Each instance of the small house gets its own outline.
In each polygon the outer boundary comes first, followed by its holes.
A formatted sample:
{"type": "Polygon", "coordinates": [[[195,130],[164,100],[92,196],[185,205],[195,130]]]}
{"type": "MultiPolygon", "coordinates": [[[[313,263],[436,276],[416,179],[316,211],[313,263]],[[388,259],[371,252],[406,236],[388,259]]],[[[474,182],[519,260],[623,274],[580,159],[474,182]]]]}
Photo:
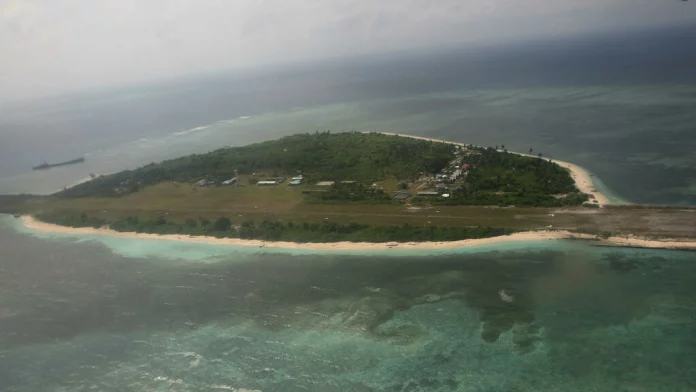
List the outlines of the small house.
{"type": "Polygon", "coordinates": [[[402,201],[407,199],[412,195],[409,193],[401,193],[394,196],[393,199],[396,200],[402,201]]]}
{"type": "Polygon", "coordinates": [[[235,176],[234,178],[227,180],[223,181],[222,184],[222,185],[226,186],[233,185],[235,182],[236,184],[237,179],[235,176]]]}
{"type": "Polygon", "coordinates": [[[207,181],[208,180],[202,179],[204,180],[201,180],[197,182],[196,181],[196,185],[201,187],[206,185],[207,181]]]}
{"type": "Polygon", "coordinates": [[[302,184],[302,180],[300,179],[296,180],[294,180],[288,183],[289,186],[298,186],[302,184]]]}
{"type": "Polygon", "coordinates": [[[453,181],[454,181],[461,176],[462,172],[460,169],[456,169],[450,176],[450,180],[453,181]]]}
{"type": "Polygon", "coordinates": [[[273,186],[277,185],[277,182],[272,180],[265,180],[261,181],[258,181],[257,184],[259,186],[273,186]]]}
{"type": "Polygon", "coordinates": [[[439,192],[433,191],[422,191],[417,193],[418,196],[429,197],[435,196],[439,196],[440,194],[439,192]]]}
{"type": "Polygon", "coordinates": [[[321,181],[317,183],[316,186],[325,187],[333,186],[335,183],[335,181],[321,181]]]}

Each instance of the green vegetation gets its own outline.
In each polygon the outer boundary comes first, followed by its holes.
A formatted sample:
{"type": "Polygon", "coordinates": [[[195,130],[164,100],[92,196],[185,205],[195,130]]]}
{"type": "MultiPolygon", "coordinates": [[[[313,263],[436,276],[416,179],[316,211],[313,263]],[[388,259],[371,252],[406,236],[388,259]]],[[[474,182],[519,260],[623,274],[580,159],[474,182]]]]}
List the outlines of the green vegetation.
{"type": "Polygon", "coordinates": [[[48,197],[33,200],[13,202],[13,209],[38,216],[42,220],[72,227],[100,227],[106,225],[117,231],[165,234],[200,235],[303,242],[352,241],[384,242],[391,241],[444,241],[495,236],[519,230],[547,227],[577,227],[582,224],[592,225],[589,215],[557,217],[540,209],[522,212],[503,209],[478,209],[472,206],[558,207],[583,205],[589,197],[578,192],[568,171],[548,160],[482,148],[373,133],[325,133],[297,135],[243,147],[225,148],[205,154],[192,155],[98,178],[48,197]],[[304,184],[265,186],[255,186],[258,180],[303,175],[304,184]],[[449,196],[417,197],[416,192],[436,190],[449,196]],[[236,176],[235,186],[213,186],[236,176]],[[393,200],[400,192],[414,196],[404,201],[393,200]],[[319,181],[334,181],[332,186],[319,186],[319,181]],[[510,229],[491,228],[487,226],[506,227],[510,229]]]}
{"type": "Polygon", "coordinates": [[[367,134],[354,132],[333,134],[326,133],[301,134],[247,146],[220,149],[206,154],[198,154],[148,165],[138,169],[100,177],[58,193],[63,197],[115,197],[136,192],[144,187],[167,181],[194,182],[203,178],[218,182],[233,177],[235,169],[240,174],[250,174],[260,171],[278,175],[293,175],[299,172],[316,180],[330,180],[377,181],[389,178],[409,179],[416,178],[423,172],[436,173],[448,164],[454,151],[454,145],[373,133],[367,134]]]}
{"type": "Polygon", "coordinates": [[[491,237],[510,234],[514,232],[510,229],[483,227],[448,227],[400,225],[376,226],[355,223],[345,224],[325,221],[320,223],[305,222],[301,223],[269,221],[256,222],[246,220],[235,226],[228,217],[220,217],[214,222],[204,218],[196,220],[188,219],[182,223],[168,220],[164,217],[142,221],[136,217],[127,217],[118,221],[110,222],[82,214],[82,216],[44,215],[38,216],[39,220],[71,227],[101,227],[108,224],[111,229],[121,232],[129,232],[163,234],[204,235],[227,238],[255,239],[273,241],[312,242],[331,242],[342,241],[363,242],[454,241],[458,240],[491,237]]]}
{"type": "Polygon", "coordinates": [[[589,197],[578,192],[567,170],[547,160],[477,147],[459,148],[451,144],[373,133],[321,133],[296,135],[243,147],[225,148],[205,154],[192,155],[102,177],[58,193],[60,198],[119,197],[135,193],[159,183],[168,182],[192,184],[202,179],[216,183],[233,177],[236,169],[240,182],[251,185],[266,177],[291,176],[301,173],[310,184],[323,180],[336,181],[335,185],[321,193],[307,191],[302,199],[311,203],[393,203],[392,198],[396,192],[408,190],[410,184],[415,184],[419,190],[438,185],[450,198],[411,199],[413,204],[525,206],[546,207],[582,205],[589,197]],[[464,175],[449,177],[465,163],[468,170],[464,175]],[[373,188],[373,182],[388,183],[388,188],[373,188]],[[441,179],[434,179],[435,174],[443,175],[441,179]],[[344,184],[340,181],[350,181],[355,183],[344,184]]]}
{"type": "Polygon", "coordinates": [[[541,159],[503,152],[490,148],[470,148],[471,152],[466,158],[471,167],[465,181],[450,186],[450,199],[414,199],[413,203],[424,202],[451,205],[481,205],[546,207],[567,206],[578,206],[588,200],[588,195],[579,193],[568,171],[555,163],[541,159]]]}

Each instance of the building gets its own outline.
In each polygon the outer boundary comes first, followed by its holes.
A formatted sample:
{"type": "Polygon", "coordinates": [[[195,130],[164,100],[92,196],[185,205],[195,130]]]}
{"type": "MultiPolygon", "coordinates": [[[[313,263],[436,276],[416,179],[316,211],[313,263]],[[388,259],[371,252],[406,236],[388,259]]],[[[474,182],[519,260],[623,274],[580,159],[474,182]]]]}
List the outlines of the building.
{"type": "Polygon", "coordinates": [[[472,167],[473,169],[473,165],[471,164],[465,163],[467,164],[463,164],[461,168],[465,171],[467,171],[471,169],[472,167]]]}
{"type": "Polygon", "coordinates": [[[304,178],[301,174],[300,176],[294,177],[291,179],[294,181],[303,181],[304,179],[304,178]]]}
{"type": "Polygon", "coordinates": [[[433,191],[422,191],[417,193],[418,196],[430,197],[433,196],[438,196],[440,195],[439,192],[433,191]]]}
{"type": "Polygon", "coordinates": [[[196,183],[197,186],[201,186],[201,187],[206,185],[207,184],[207,180],[203,179],[204,180],[201,180],[197,182],[196,183]]]}
{"type": "Polygon", "coordinates": [[[288,185],[291,186],[298,186],[302,184],[302,180],[301,179],[290,181],[288,185]]]}
{"type": "Polygon", "coordinates": [[[407,199],[412,195],[409,193],[401,193],[394,196],[393,199],[396,200],[402,201],[407,199]]]}
{"type": "Polygon", "coordinates": [[[266,181],[275,181],[276,185],[277,184],[283,183],[286,179],[286,177],[273,177],[271,178],[267,178],[266,181]]]}
{"type": "Polygon", "coordinates": [[[237,178],[235,177],[233,178],[222,182],[222,185],[227,186],[231,185],[237,182],[237,178]]]}
{"type": "Polygon", "coordinates": [[[261,181],[258,181],[257,184],[259,186],[274,186],[278,184],[276,181],[270,180],[265,180],[261,181]]]}
{"type": "Polygon", "coordinates": [[[325,187],[332,186],[336,183],[333,181],[321,181],[317,183],[316,186],[325,187]]]}

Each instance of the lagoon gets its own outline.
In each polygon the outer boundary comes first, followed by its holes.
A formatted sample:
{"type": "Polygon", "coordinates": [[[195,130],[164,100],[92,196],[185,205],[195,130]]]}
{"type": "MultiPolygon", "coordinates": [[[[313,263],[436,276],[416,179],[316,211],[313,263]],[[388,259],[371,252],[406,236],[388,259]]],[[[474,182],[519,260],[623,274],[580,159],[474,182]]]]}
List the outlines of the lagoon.
{"type": "Polygon", "coordinates": [[[266,253],[221,249],[202,244],[157,244],[155,240],[118,242],[105,239],[32,235],[18,230],[12,217],[0,220],[0,391],[80,390],[92,387],[104,391],[194,391],[198,390],[323,391],[512,391],[615,391],[619,390],[688,391],[696,387],[693,325],[696,321],[694,252],[592,247],[580,242],[559,241],[540,245],[519,243],[496,249],[486,248],[454,254],[406,256],[266,253]]]}

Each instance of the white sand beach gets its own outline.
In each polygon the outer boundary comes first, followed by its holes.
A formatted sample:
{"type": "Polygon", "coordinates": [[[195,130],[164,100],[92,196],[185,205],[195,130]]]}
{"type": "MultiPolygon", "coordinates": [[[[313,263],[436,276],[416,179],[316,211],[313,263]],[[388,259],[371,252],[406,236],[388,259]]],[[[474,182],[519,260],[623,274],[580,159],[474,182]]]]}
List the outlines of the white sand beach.
{"type": "Polygon", "coordinates": [[[217,245],[278,249],[295,249],[319,251],[373,251],[394,249],[407,250],[430,250],[453,249],[476,246],[516,242],[525,242],[569,239],[596,240],[600,245],[652,248],[677,249],[687,249],[696,250],[696,241],[653,240],[629,237],[612,237],[608,239],[599,240],[593,235],[574,233],[567,231],[535,231],[521,232],[503,236],[488,238],[443,242],[371,243],[361,242],[303,243],[237,239],[233,238],[220,238],[204,236],[172,235],[164,235],[129,232],[119,232],[106,228],[75,228],[42,222],[29,215],[23,215],[21,219],[26,228],[44,232],[80,235],[100,234],[124,238],[168,240],[217,245]]]}

